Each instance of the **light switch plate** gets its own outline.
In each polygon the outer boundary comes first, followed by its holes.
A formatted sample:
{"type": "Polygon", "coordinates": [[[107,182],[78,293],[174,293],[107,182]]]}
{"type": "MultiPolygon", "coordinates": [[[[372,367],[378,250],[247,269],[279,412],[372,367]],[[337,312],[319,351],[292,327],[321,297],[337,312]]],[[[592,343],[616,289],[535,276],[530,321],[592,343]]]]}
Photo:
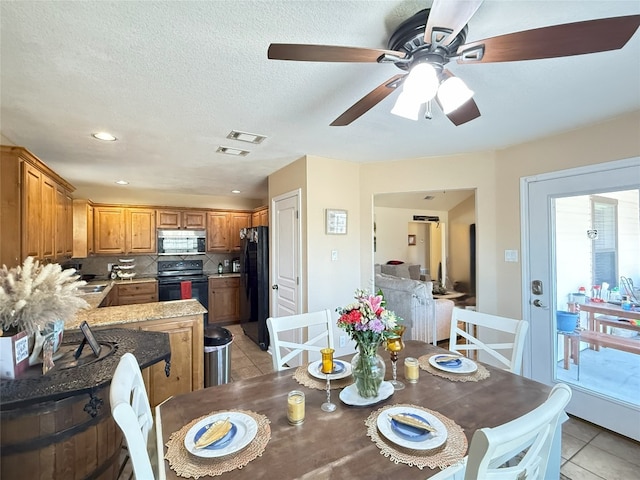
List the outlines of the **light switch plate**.
{"type": "Polygon", "coordinates": [[[518,250],[505,250],[505,262],[518,262],[518,250]]]}
{"type": "Polygon", "coordinates": [[[336,262],[338,259],[338,251],[336,250],[332,250],[331,253],[331,261],[336,262]]]}

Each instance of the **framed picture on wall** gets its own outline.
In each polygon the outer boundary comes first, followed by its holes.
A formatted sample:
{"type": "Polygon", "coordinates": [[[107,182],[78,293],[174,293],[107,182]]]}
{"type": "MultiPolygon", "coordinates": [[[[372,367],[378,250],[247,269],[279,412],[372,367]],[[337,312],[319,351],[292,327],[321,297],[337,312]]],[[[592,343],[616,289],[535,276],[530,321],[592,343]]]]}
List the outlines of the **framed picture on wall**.
{"type": "Polygon", "coordinates": [[[326,230],[326,234],[347,234],[347,210],[331,209],[326,209],[326,217],[325,222],[326,230]]]}
{"type": "Polygon", "coordinates": [[[415,246],[416,244],[416,235],[412,234],[409,234],[408,237],[408,245],[411,246],[415,246]]]}

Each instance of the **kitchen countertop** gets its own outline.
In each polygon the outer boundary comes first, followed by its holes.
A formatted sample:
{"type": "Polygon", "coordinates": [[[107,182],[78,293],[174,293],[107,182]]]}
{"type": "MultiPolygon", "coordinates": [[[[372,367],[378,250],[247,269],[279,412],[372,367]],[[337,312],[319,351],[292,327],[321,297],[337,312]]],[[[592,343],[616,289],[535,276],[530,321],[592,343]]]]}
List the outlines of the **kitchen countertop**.
{"type": "Polygon", "coordinates": [[[208,275],[209,278],[238,278],[240,277],[240,273],[225,273],[221,274],[213,273],[208,273],[210,274],[206,274],[204,275],[208,275]]]}

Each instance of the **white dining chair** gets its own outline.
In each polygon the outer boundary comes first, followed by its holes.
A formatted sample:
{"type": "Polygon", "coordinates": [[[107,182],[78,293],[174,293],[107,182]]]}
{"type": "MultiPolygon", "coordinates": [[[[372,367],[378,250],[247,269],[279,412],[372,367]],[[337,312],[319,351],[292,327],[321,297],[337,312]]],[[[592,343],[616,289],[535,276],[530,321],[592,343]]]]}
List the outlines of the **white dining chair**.
{"type": "Polygon", "coordinates": [[[457,307],[452,310],[449,344],[449,350],[459,353],[467,353],[473,351],[480,351],[485,352],[500,362],[504,369],[517,374],[521,373],[525,339],[528,328],[528,322],[479,312],[467,309],[462,309],[457,307]],[[483,329],[485,335],[495,335],[496,331],[509,336],[508,341],[486,343],[476,337],[478,329],[483,329]],[[497,350],[510,350],[509,357],[497,350]],[[490,332],[485,329],[490,329],[495,332],[490,332]]]}
{"type": "Polygon", "coordinates": [[[126,352],[121,358],[114,374],[110,388],[110,399],[112,416],[124,435],[129,455],[131,459],[135,478],[139,480],[156,479],[161,479],[165,478],[164,471],[158,468],[158,445],[153,427],[154,422],[139,365],[134,355],[126,352]]]}
{"type": "Polygon", "coordinates": [[[528,413],[505,424],[492,428],[483,428],[475,431],[471,441],[468,454],[461,463],[450,467],[433,476],[430,480],[524,480],[546,480],[552,478],[559,478],[559,461],[553,472],[547,471],[555,438],[559,433],[559,422],[565,415],[564,410],[572,395],[571,389],[565,384],[556,384],[543,404],[528,413]]]}
{"type": "Polygon", "coordinates": [[[306,359],[295,359],[301,357],[306,352],[318,352],[325,347],[334,348],[334,344],[331,313],[327,310],[305,313],[282,317],[268,317],[267,322],[272,352],[273,367],[275,371],[284,370],[293,366],[292,360],[298,360],[298,364],[302,364],[306,359]]]}

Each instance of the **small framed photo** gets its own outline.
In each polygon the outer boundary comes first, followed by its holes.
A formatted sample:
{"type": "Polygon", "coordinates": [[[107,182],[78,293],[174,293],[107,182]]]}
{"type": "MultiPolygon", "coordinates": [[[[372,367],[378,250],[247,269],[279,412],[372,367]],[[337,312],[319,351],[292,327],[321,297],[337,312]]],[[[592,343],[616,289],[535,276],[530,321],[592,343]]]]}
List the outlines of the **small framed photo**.
{"type": "Polygon", "coordinates": [[[326,217],[325,222],[326,230],[326,234],[338,234],[338,235],[347,233],[347,210],[330,209],[326,209],[326,217]]]}
{"type": "Polygon", "coordinates": [[[83,344],[85,340],[87,344],[88,343],[96,357],[99,357],[101,349],[101,345],[99,343],[95,338],[87,322],[84,320],[80,326],[80,329],[84,336],[83,344]]]}
{"type": "Polygon", "coordinates": [[[416,235],[412,234],[409,234],[408,237],[408,245],[411,246],[415,246],[416,244],[416,235]]]}

